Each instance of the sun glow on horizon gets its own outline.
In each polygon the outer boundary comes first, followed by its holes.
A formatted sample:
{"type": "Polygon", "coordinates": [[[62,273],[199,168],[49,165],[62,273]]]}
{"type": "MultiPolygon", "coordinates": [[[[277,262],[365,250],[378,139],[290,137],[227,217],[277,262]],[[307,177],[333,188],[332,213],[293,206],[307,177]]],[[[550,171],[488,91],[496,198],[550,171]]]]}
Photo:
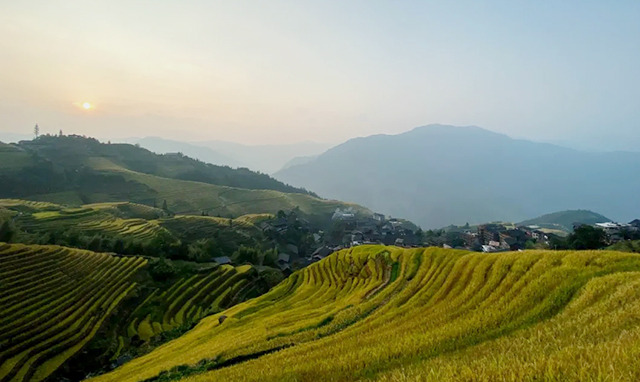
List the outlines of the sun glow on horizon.
{"type": "Polygon", "coordinates": [[[86,110],[88,110],[94,107],[93,106],[92,104],[88,102],[83,102],[81,106],[86,110]]]}

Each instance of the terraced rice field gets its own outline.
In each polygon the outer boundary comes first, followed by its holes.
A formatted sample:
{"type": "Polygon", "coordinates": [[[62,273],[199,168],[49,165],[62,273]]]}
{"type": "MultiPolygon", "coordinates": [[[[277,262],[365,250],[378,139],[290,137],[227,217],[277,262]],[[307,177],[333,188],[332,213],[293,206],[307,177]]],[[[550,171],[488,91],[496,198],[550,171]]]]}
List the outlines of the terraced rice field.
{"type": "Polygon", "coordinates": [[[486,254],[440,249],[403,249],[392,247],[362,246],[351,250],[344,250],[293,274],[269,293],[202,320],[195,329],[150,353],[92,381],[209,381],[350,381],[355,380],[410,381],[640,381],[640,255],[607,251],[566,252],[532,251],[512,253],[486,254]],[[221,324],[219,319],[221,315],[229,316],[221,324]]]}
{"type": "Polygon", "coordinates": [[[130,202],[112,202],[108,203],[97,203],[84,205],[83,207],[112,212],[116,214],[120,213],[124,215],[128,218],[138,218],[152,220],[156,219],[164,215],[164,211],[158,208],[130,202]]]}
{"type": "Polygon", "coordinates": [[[254,267],[248,266],[235,267],[228,265],[224,265],[219,267],[213,272],[182,279],[172,285],[171,288],[161,293],[157,290],[153,291],[132,314],[127,333],[130,338],[137,335],[144,341],[148,341],[154,336],[171,329],[196,321],[209,314],[222,311],[230,306],[255,292],[256,287],[255,283],[257,272],[254,267]]]}
{"type": "Polygon", "coordinates": [[[138,269],[146,264],[146,260],[136,257],[120,258],[109,255],[55,246],[28,246],[20,244],[0,244],[0,382],[42,381],[66,360],[81,349],[96,333],[104,320],[136,284],[130,281],[138,269]]]}
{"type": "Polygon", "coordinates": [[[62,209],[62,206],[54,203],[37,201],[26,200],[16,199],[0,199],[0,207],[23,207],[28,209],[39,210],[57,210],[62,209]]]}
{"type": "Polygon", "coordinates": [[[153,221],[149,221],[141,218],[127,219],[119,218],[98,209],[84,207],[71,209],[64,209],[57,211],[47,211],[37,212],[19,218],[19,222],[23,229],[32,232],[37,232],[73,229],[90,234],[95,233],[105,233],[130,237],[140,240],[150,240],[161,232],[168,232],[153,221]]]}

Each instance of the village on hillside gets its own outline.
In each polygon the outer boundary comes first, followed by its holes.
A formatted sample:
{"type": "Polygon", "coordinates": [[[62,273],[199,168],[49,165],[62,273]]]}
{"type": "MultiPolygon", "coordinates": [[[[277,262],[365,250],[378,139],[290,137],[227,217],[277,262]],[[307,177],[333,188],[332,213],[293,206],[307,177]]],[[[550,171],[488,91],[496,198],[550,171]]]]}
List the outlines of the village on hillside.
{"type": "Polygon", "coordinates": [[[332,253],[341,249],[367,244],[381,244],[408,247],[418,246],[422,244],[422,231],[412,223],[401,219],[389,218],[379,213],[363,216],[350,209],[342,210],[338,207],[331,218],[331,222],[321,226],[311,223],[306,219],[302,218],[296,210],[289,212],[279,211],[276,217],[270,220],[262,222],[260,226],[264,233],[271,238],[278,249],[278,263],[283,272],[287,273],[323,259],[332,253]]]}
{"type": "MultiPolygon", "coordinates": [[[[435,246],[491,253],[539,248],[559,249],[553,246],[569,233],[558,229],[543,228],[537,225],[517,225],[499,222],[472,226],[467,225],[459,227],[451,226],[444,229],[423,231],[412,223],[405,220],[388,217],[379,213],[363,216],[350,209],[342,210],[337,208],[331,218],[331,222],[322,229],[305,219],[295,210],[288,213],[281,211],[272,219],[262,222],[260,227],[278,249],[278,265],[285,274],[321,260],[337,250],[368,244],[380,244],[404,247],[435,246]]],[[[604,231],[606,244],[611,245],[623,240],[640,239],[640,218],[626,224],[612,222],[598,223],[588,226],[604,231]]],[[[573,230],[587,225],[576,221],[573,225],[573,230]]]]}
{"type": "MultiPolygon", "coordinates": [[[[446,248],[454,248],[467,249],[475,251],[492,252],[512,251],[536,248],[549,248],[554,249],[554,241],[567,235],[567,232],[542,228],[537,225],[519,226],[503,223],[490,223],[477,226],[476,233],[468,229],[461,232],[454,232],[449,236],[449,240],[442,245],[446,248]]],[[[573,230],[587,226],[604,232],[606,244],[611,245],[623,240],[640,239],[640,218],[626,224],[613,222],[596,223],[591,225],[579,222],[573,223],[573,230]]]]}

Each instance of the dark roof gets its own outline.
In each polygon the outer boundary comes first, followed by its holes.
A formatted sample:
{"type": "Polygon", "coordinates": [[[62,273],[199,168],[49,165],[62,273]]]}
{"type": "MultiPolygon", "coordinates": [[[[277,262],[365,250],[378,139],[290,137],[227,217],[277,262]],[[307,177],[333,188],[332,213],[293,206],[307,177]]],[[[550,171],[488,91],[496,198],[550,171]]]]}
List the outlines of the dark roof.
{"type": "Polygon", "coordinates": [[[326,246],[324,246],[317,249],[317,250],[313,252],[312,257],[318,257],[323,258],[327,256],[333,252],[334,251],[330,248],[326,246]]]}
{"type": "Polygon", "coordinates": [[[285,253],[280,253],[278,256],[278,262],[282,262],[289,263],[290,259],[290,255],[285,253]]]}
{"type": "Polygon", "coordinates": [[[271,222],[270,222],[272,226],[277,227],[279,227],[286,226],[288,223],[287,219],[283,218],[280,218],[276,220],[271,222]]]}
{"type": "Polygon", "coordinates": [[[221,256],[223,257],[218,257],[214,258],[214,261],[220,264],[229,264],[231,263],[231,259],[227,256],[221,256]]]}
{"type": "Polygon", "coordinates": [[[518,240],[512,237],[507,237],[503,240],[509,245],[514,245],[518,243],[518,240]]]}
{"type": "Polygon", "coordinates": [[[284,270],[282,271],[289,269],[287,270],[291,270],[291,268],[290,264],[286,263],[283,263],[279,265],[281,270],[284,270]]]}
{"type": "Polygon", "coordinates": [[[292,244],[289,244],[285,247],[292,253],[297,255],[299,251],[297,246],[292,244]]]}

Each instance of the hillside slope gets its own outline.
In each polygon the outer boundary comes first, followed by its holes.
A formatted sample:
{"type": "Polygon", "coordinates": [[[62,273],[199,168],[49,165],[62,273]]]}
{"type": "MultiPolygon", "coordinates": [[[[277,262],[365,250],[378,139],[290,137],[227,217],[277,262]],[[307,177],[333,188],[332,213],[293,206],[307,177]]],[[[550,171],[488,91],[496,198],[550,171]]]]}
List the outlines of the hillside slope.
{"type": "MultiPolygon", "coordinates": [[[[286,185],[264,174],[254,172],[247,169],[234,169],[227,167],[213,165],[187,157],[178,153],[174,154],[161,155],[155,154],[141,147],[128,144],[104,144],[95,139],[76,136],[41,136],[33,141],[23,141],[12,147],[21,151],[32,157],[41,165],[38,169],[53,169],[56,174],[64,173],[68,178],[74,172],[81,171],[87,167],[91,168],[94,161],[105,161],[123,169],[166,178],[194,181],[219,185],[252,189],[265,189],[295,193],[307,193],[306,191],[286,185]]],[[[28,167],[23,170],[24,179],[35,181],[40,180],[28,171],[32,170],[28,167]]]]}
{"type": "Polygon", "coordinates": [[[304,190],[288,186],[264,174],[256,173],[246,169],[234,169],[206,164],[180,155],[157,155],[141,148],[125,144],[103,144],[93,139],[70,136],[55,137],[47,136],[33,141],[22,142],[18,145],[0,145],[0,183],[4,185],[0,190],[0,198],[18,198],[77,206],[91,203],[128,201],[158,207],[166,200],[168,209],[176,213],[199,214],[203,211],[227,217],[255,213],[275,213],[279,210],[291,210],[298,205],[304,214],[330,216],[337,207],[344,208],[352,207],[369,214],[365,208],[339,202],[320,199],[304,190]]]}
{"type": "Polygon", "coordinates": [[[514,139],[476,127],[461,127],[429,125],[399,135],[379,135],[353,139],[331,149],[309,163],[290,167],[274,174],[277,179],[296,186],[313,190],[322,196],[357,203],[379,212],[404,217],[426,228],[435,228],[451,225],[474,224],[489,221],[519,221],[554,211],[573,209],[590,209],[620,221],[629,221],[640,207],[640,199],[636,197],[640,187],[640,178],[630,175],[640,173],[640,153],[587,153],[552,145],[514,139]]]}
{"type": "Polygon", "coordinates": [[[614,378],[618,381],[636,381],[640,375],[640,255],[604,251],[582,252],[529,251],[522,253],[483,254],[433,248],[402,249],[393,247],[363,246],[340,252],[295,273],[267,294],[205,319],[192,331],[149,354],[127,364],[111,373],[90,380],[94,382],[172,381],[184,378],[189,381],[351,381],[360,380],[403,381],[494,381],[498,380],[597,381],[614,378]]]}

